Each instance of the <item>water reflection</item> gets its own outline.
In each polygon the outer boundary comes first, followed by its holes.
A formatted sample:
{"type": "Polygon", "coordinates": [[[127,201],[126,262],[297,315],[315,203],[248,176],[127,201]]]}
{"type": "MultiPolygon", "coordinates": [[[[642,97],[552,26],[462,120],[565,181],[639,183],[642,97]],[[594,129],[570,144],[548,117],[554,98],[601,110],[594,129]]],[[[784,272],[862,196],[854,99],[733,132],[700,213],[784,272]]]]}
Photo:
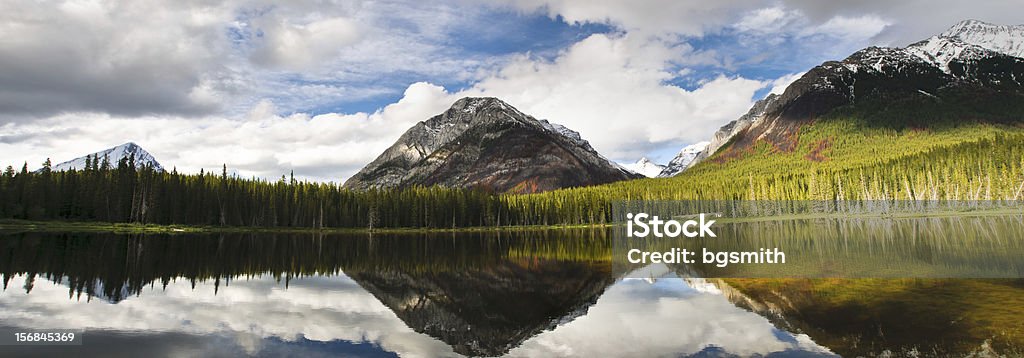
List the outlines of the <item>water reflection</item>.
{"type": "MultiPolygon", "coordinates": [[[[387,308],[350,278],[339,275],[330,277],[308,277],[291,282],[287,289],[272,276],[259,276],[237,281],[218,291],[211,282],[197,284],[194,289],[189,281],[170,282],[166,287],[147,288],[139,295],[114,304],[101,301],[67,300],[67,287],[51,282],[36,282],[31,294],[5,292],[0,299],[0,321],[9,326],[48,328],[58,327],[87,329],[83,348],[94,353],[114,353],[122,350],[145,351],[137,346],[156,341],[194,341],[185,350],[198,349],[206,356],[227,354],[270,355],[274,351],[288,350],[290,355],[376,353],[392,352],[420,356],[438,356],[453,355],[451,348],[441,342],[417,333],[402,322],[387,308]],[[115,346],[96,346],[97,335],[101,340],[120,342],[115,346]],[[134,337],[146,338],[135,342],[134,337]]],[[[154,351],[146,355],[165,356],[183,354],[171,343],[156,346],[168,351],[154,351]]],[[[14,284],[24,284],[25,276],[17,276],[10,281],[14,284]]],[[[20,352],[36,352],[40,347],[25,347],[20,352]]],[[[71,352],[72,347],[59,347],[60,351],[71,352]]],[[[21,347],[1,347],[5,350],[21,347]]]]}
{"type": "Polygon", "coordinates": [[[793,277],[850,278],[1024,278],[1024,216],[1018,215],[980,216],[957,217],[890,218],[886,217],[860,218],[823,218],[807,220],[783,220],[721,223],[716,228],[717,238],[626,238],[624,229],[619,228],[613,241],[613,266],[620,272],[637,266],[628,262],[626,253],[631,249],[664,253],[672,248],[685,248],[700,255],[704,248],[712,252],[757,252],[760,248],[771,249],[777,248],[786,254],[786,263],[777,265],[728,265],[721,268],[717,262],[689,264],[693,274],[704,277],[758,277],[789,278],[793,277]]]}
{"type": "MultiPolygon", "coordinates": [[[[37,282],[32,294],[0,295],[0,321],[22,327],[61,327],[88,328],[85,352],[106,353],[113,347],[118,351],[144,351],[155,356],[174,355],[198,350],[204,355],[275,355],[280,352],[305,356],[352,354],[356,355],[453,356],[460,354],[507,354],[511,356],[674,356],[723,351],[744,356],[801,353],[829,356],[828,350],[815,344],[807,335],[795,335],[774,327],[767,319],[735,306],[704,284],[694,285],[678,278],[658,280],[652,284],[642,280],[624,280],[611,285],[602,297],[586,307],[555,320],[510,346],[487,346],[496,342],[512,342],[523,335],[493,327],[484,333],[471,333],[475,329],[488,329],[489,324],[465,323],[442,311],[435,319],[416,320],[395,312],[351,278],[341,275],[327,278],[310,277],[293,280],[287,289],[270,276],[238,281],[217,293],[209,282],[192,287],[190,282],[172,282],[165,288],[146,289],[144,294],[116,303],[67,300],[65,287],[51,282],[37,282]],[[178,346],[166,342],[189,341],[206,340],[178,346]],[[116,346],[97,346],[100,341],[118,342],[116,346]],[[448,329],[450,333],[441,337],[430,334],[448,329]],[[162,342],[148,351],[144,347],[154,341],[162,342]]],[[[39,347],[2,347],[21,350],[12,352],[39,352],[39,347]]],[[[46,353],[69,351],[67,347],[44,347],[46,353]]],[[[23,284],[24,276],[12,278],[13,284],[23,284]]],[[[524,314],[538,315],[524,305],[524,314]]]]}
{"type": "Polygon", "coordinates": [[[696,290],[680,279],[666,279],[650,285],[644,281],[615,281],[608,258],[609,243],[606,231],[407,236],[300,236],[278,235],[158,236],[114,236],[67,234],[20,234],[3,237],[0,265],[6,290],[0,296],[0,321],[3,326],[85,328],[92,340],[121,342],[117,346],[85,344],[97,353],[112,347],[134,348],[133,336],[144,342],[163,339],[207,342],[177,345],[210,353],[266,355],[283,350],[301,354],[340,353],[363,355],[394,353],[409,356],[498,355],[589,355],[599,349],[605,353],[693,354],[707,349],[760,354],[798,350],[826,353],[807,338],[776,329],[767,319],[731,305],[724,297],[696,290]],[[665,316],[660,326],[649,325],[659,312],[665,316]],[[735,334],[750,338],[740,341],[730,338],[735,334]],[[592,336],[606,336],[596,345],[592,336]],[[622,327],[646,328],[621,332],[622,327]]]}
{"type": "Polygon", "coordinates": [[[0,295],[0,327],[88,329],[84,347],[0,347],[0,353],[49,355],[55,353],[150,355],[449,356],[468,355],[549,356],[794,356],[871,355],[929,349],[955,355],[976,351],[987,341],[1000,352],[1013,352],[1021,341],[1024,289],[1019,281],[922,280],[708,280],[693,278],[695,268],[654,265],[630,273],[612,269],[610,230],[545,231],[398,235],[122,235],[13,233],[0,237],[0,268],[4,290],[0,295]],[[924,304],[928,309],[906,308],[924,304]]]}
{"type": "Polygon", "coordinates": [[[548,260],[516,260],[499,262],[484,268],[470,268],[456,271],[414,272],[397,270],[379,271],[352,271],[347,273],[366,290],[387,306],[404,322],[419,332],[425,333],[449,344],[460,354],[493,356],[500,355],[536,334],[583,315],[612,281],[607,265],[584,262],[560,262],[548,260]]]}
{"type": "Polygon", "coordinates": [[[342,272],[404,272],[417,274],[489,269],[501,263],[552,260],[563,262],[606,262],[609,255],[609,238],[606,230],[547,231],[483,232],[452,234],[351,235],[279,234],[170,235],[120,235],[23,233],[0,236],[0,274],[7,289],[10,278],[17,274],[28,274],[27,291],[37,276],[68,285],[71,296],[102,297],[115,303],[152,285],[165,286],[175,280],[187,280],[193,285],[212,280],[214,291],[236,279],[267,275],[283,282],[286,287],[296,277],[338,274],[342,272]]]}
{"type": "Polygon", "coordinates": [[[644,357],[687,356],[797,356],[802,357],[835,356],[828,349],[817,345],[808,335],[791,333],[776,327],[765,318],[735,306],[712,283],[699,279],[683,280],[672,271],[651,279],[624,279],[609,288],[587,314],[554,330],[542,333],[511,351],[511,355],[540,357],[553,356],[579,356],[586,357],[609,356],[644,357]]]}

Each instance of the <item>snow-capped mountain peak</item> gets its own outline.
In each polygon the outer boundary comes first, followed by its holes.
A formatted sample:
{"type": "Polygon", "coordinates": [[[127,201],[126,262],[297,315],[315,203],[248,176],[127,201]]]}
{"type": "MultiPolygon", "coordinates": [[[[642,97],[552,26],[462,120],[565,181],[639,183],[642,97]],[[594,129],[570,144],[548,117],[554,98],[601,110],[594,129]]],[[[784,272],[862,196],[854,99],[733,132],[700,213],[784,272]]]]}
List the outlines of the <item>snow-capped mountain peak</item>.
{"type": "Polygon", "coordinates": [[[1024,59],[1024,25],[996,25],[974,20],[966,20],[955,25],[943,33],[913,44],[905,48],[909,53],[937,67],[946,73],[951,73],[949,64],[955,60],[974,59],[985,57],[991,52],[1024,59]]]}
{"type": "Polygon", "coordinates": [[[154,157],[140,146],[132,142],[128,142],[117,146],[57,164],[52,167],[53,171],[77,170],[81,170],[85,169],[86,157],[98,158],[101,162],[105,158],[109,161],[111,168],[115,167],[120,160],[134,155],[135,163],[139,169],[147,165],[158,171],[163,171],[164,169],[154,157]]]}
{"type": "Polygon", "coordinates": [[[697,156],[701,154],[708,146],[711,142],[705,141],[689,145],[681,149],[679,153],[673,158],[657,176],[660,177],[669,177],[674,176],[687,169],[697,156]]]}
{"type": "Polygon", "coordinates": [[[655,163],[647,158],[643,157],[636,162],[629,164],[619,164],[624,168],[632,172],[643,175],[650,178],[656,177],[664,170],[665,166],[655,163]]]}
{"type": "Polygon", "coordinates": [[[943,37],[952,38],[996,52],[1016,57],[1024,57],[1024,25],[997,25],[975,20],[965,20],[955,25],[938,36],[943,37]]]}

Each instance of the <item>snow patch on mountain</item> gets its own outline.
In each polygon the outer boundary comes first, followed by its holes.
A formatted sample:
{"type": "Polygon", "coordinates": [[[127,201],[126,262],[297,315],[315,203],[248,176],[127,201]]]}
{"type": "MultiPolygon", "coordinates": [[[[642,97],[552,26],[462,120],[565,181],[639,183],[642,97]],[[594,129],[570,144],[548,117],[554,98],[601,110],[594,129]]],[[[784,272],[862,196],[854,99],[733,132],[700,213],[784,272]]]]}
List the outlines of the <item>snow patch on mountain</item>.
{"type": "MultiPolygon", "coordinates": [[[[916,55],[907,49],[880,47],[872,46],[856,52],[848,58],[840,62],[843,67],[851,71],[856,72],[864,70],[882,73],[897,73],[904,70],[913,64],[921,64],[923,59],[916,55]]],[[[930,62],[924,59],[925,65],[930,64],[930,62]]]]}
{"type": "MultiPolygon", "coordinates": [[[[559,124],[551,122],[545,119],[539,120],[543,128],[550,132],[557,134],[575,144],[597,154],[597,156],[620,170],[621,172],[629,174],[632,173],[644,175],[643,173],[637,172],[625,165],[612,161],[594,149],[587,140],[583,139],[580,133],[576,131],[559,124]]],[[[515,111],[521,114],[518,110],[513,107],[505,105],[508,107],[504,107],[515,111]]]]}
{"type": "Polygon", "coordinates": [[[547,120],[538,120],[544,128],[549,131],[560,135],[568,139],[572,142],[583,147],[592,149],[588,141],[583,139],[579,132],[568,128],[560,124],[554,123],[547,120]]]}
{"type": "Polygon", "coordinates": [[[965,60],[978,59],[988,56],[993,52],[1019,58],[1024,58],[1024,25],[996,25],[974,20],[966,20],[955,25],[948,30],[938,35],[911,45],[907,47],[906,51],[939,68],[946,73],[952,73],[948,65],[955,60],[965,60]]]}
{"type": "Polygon", "coordinates": [[[964,42],[971,44],[996,52],[1015,57],[1024,57],[1024,25],[997,25],[974,20],[966,20],[955,25],[945,32],[939,35],[941,37],[958,39],[964,42]]]}

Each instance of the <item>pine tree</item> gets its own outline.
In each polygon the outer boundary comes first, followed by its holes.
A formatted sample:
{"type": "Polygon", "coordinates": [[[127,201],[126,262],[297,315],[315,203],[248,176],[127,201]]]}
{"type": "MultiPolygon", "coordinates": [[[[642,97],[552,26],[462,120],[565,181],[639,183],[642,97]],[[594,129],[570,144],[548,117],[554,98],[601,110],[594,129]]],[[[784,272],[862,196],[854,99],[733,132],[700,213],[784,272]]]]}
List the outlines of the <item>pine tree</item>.
{"type": "Polygon", "coordinates": [[[111,169],[111,165],[108,154],[104,154],[104,157],[99,169],[105,172],[111,169]]]}
{"type": "Polygon", "coordinates": [[[40,172],[43,174],[49,175],[52,171],[52,165],[51,161],[48,157],[43,163],[40,172]]]}

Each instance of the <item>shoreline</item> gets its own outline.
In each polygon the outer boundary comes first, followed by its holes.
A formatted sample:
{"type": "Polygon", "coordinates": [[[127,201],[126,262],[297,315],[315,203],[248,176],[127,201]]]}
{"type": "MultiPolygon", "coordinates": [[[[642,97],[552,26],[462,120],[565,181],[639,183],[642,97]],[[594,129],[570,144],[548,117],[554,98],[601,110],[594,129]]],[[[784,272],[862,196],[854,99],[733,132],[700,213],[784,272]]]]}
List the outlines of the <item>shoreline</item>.
{"type": "MultiPolygon", "coordinates": [[[[598,224],[496,226],[441,228],[347,228],[271,227],[175,225],[81,221],[48,221],[9,219],[0,219],[0,234],[16,232],[70,232],[132,234],[189,234],[216,233],[310,233],[333,234],[360,234],[379,233],[383,234],[510,231],[529,231],[608,228],[625,227],[625,222],[617,224],[610,223],[598,224]]],[[[849,219],[894,219],[935,218],[1024,215],[1024,209],[1012,207],[998,207],[975,210],[940,210],[920,212],[850,213],[808,213],[755,217],[719,217],[714,219],[720,223],[748,223],[778,221],[849,219]]]]}
{"type": "Polygon", "coordinates": [[[442,228],[353,228],[346,228],[266,227],[224,226],[169,225],[155,224],[98,222],[86,221],[42,221],[6,219],[0,221],[0,234],[14,232],[74,232],[128,234],[192,234],[215,233],[312,233],[335,234],[365,234],[374,233],[391,234],[414,233],[474,232],[497,231],[520,231],[566,229],[589,229],[611,227],[611,224],[559,225],[501,226],[442,228]]]}

